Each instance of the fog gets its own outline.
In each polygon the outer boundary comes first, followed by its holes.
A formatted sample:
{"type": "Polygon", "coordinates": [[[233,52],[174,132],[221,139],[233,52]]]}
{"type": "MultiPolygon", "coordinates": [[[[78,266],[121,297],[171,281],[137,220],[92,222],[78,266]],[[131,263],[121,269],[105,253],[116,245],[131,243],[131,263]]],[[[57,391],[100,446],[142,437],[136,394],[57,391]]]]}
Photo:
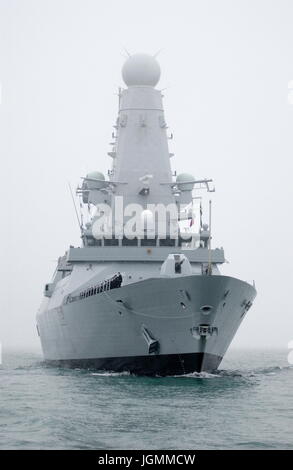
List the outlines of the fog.
{"type": "Polygon", "coordinates": [[[158,88],[164,89],[166,119],[174,137],[169,149],[176,154],[171,161],[173,170],[192,173],[196,178],[213,177],[216,188],[213,198],[213,246],[224,246],[228,263],[221,272],[250,281],[255,280],[258,296],[233,341],[233,347],[285,347],[293,339],[292,284],[292,149],[293,99],[287,84],[293,79],[293,32],[292,23],[293,5],[291,1],[239,1],[149,0],[145,2],[130,0],[119,1],[109,0],[0,0],[0,77],[2,92],[0,111],[1,197],[1,279],[0,340],[4,347],[39,347],[35,324],[35,315],[41,301],[44,284],[50,280],[57,259],[69,246],[80,244],[79,233],[67,183],[77,186],[80,177],[92,170],[107,171],[111,164],[109,156],[112,128],[117,112],[117,88],[122,85],[121,70],[126,48],[130,53],[143,52],[154,54],[158,51],[162,74],[158,88]]]}

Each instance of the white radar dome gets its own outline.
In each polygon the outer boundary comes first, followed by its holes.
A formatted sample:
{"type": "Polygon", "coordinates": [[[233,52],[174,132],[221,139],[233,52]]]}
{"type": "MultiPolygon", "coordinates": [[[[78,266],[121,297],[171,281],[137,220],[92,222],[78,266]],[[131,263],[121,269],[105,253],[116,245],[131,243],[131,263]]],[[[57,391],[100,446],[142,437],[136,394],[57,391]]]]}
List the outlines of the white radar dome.
{"type": "Polygon", "coordinates": [[[159,80],[161,72],[160,67],[157,61],[153,56],[146,54],[134,54],[129,57],[124,64],[122,70],[122,76],[124,81],[127,86],[150,86],[155,87],[159,80]]]}
{"type": "Polygon", "coordinates": [[[104,187],[105,185],[105,178],[104,174],[98,171],[92,171],[86,175],[86,178],[89,178],[89,180],[86,180],[87,186],[90,189],[99,189],[104,187]],[[101,180],[99,181],[94,181],[96,180],[101,180]]]}
{"type": "Polygon", "coordinates": [[[193,184],[194,179],[193,175],[186,173],[182,173],[178,175],[176,179],[176,182],[179,188],[180,189],[184,191],[192,191],[192,190],[194,186],[194,182],[193,184]]]}

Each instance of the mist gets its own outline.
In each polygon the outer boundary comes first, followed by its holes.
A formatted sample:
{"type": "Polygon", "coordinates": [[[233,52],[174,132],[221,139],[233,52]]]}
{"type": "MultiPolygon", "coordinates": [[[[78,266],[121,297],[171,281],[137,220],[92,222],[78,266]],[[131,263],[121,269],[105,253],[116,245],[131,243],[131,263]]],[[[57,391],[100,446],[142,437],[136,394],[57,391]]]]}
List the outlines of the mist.
{"type": "Polygon", "coordinates": [[[4,347],[40,347],[35,325],[35,316],[42,298],[44,284],[50,281],[58,258],[70,246],[80,244],[79,232],[67,182],[75,188],[86,173],[95,169],[106,173],[111,163],[107,154],[118,106],[117,89],[122,85],[121,69],[126,55],[125,48],[130,52],[157,53],[162,72],[158,89],[163,89],[166,120],[174,138],[170,143],[172,169],[178,172],[191,172],[196,178],[213,177],[216,188],[213,198],[213,246],[224,246],[227,262],[221,272],[249,281],[255,280],[258,296],[232,343],[234,347],[286,348],[293,335],[293,315],[291,302],[293,225],[292,218],[292,162],[293,84],[293,64],[292,55],[293,33],[292,23],[293,5],[291,1],[193,1],[151,0],[147,2],[103,0],[0,0],[0,79],[1,85],[0,126],[1,184],[1,278],[0,341],[4,347]]]}

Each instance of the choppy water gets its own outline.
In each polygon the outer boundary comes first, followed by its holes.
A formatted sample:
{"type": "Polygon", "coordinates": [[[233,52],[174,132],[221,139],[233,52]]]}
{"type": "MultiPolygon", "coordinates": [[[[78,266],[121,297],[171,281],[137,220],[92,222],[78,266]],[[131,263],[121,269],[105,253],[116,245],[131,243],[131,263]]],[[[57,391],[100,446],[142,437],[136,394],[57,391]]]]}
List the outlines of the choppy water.
{"type": "Polygon", "coordinates": [[[214,374],[191,374],[181,377],[154,378],[136,377],[131,375],[44,367],[40,354],[25,352],[5,352],[0,370],[0,449],[227,449],[293,449],[293,367],[287,363],[287,351],[241,351],[231,350],[222,363],[220,371],[214,374]]]}

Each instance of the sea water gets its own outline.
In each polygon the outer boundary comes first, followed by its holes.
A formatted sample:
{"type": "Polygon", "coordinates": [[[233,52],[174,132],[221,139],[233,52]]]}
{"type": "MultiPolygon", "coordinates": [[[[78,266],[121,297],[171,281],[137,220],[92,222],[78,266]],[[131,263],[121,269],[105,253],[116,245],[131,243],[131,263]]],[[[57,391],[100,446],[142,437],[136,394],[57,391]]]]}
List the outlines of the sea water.
{"type": "Polygon", "coordinates": [[[102,372],[90,370],[68,369],[49,367],[43,363],[41,353],[9,350],[4,352],[0,372],[0,449],[210,449],[293,449],[293,367],[287,361],[288,351],[269,350],[229,350],[218,371],[213,373],[196,373],[183,376],[159,377],[138,377],[126,373],[102,372]]]}

